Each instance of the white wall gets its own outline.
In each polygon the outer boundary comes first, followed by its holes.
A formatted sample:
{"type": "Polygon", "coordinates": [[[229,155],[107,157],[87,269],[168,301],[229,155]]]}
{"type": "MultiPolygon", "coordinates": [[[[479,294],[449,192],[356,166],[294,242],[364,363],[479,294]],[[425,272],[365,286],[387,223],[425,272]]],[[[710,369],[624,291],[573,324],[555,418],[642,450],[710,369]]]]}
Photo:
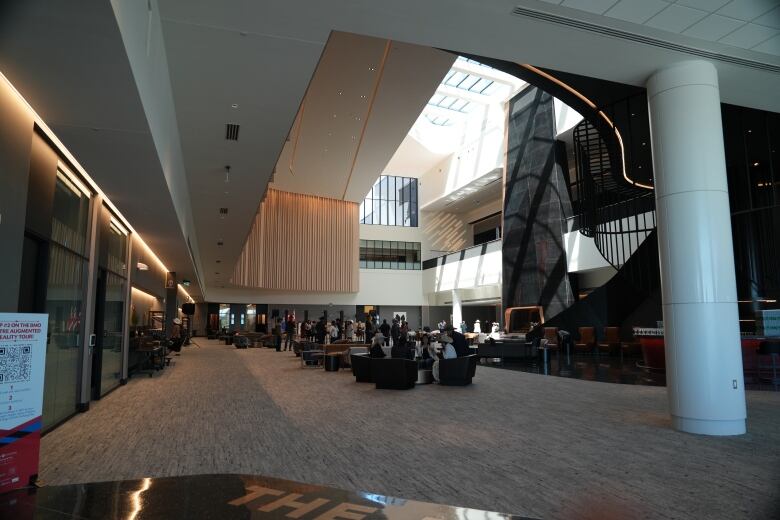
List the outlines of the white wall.
{"type": "MultiPolygon", "coordinates": [[[[564,234],[564,244],[566,252],[568,273],[602,268],[611,266],[599,251],[593,238],[584,236],[578,231],[573,231],[564,234]]],[[[623,247],[623,258],[628,259],[644,240],[648,233],[643,231],[637,232],[624,234],[623,247]],[[630,234],[630,242],[628,238],[630,234]]],[[[614,221],[614,229],[622,229],[628,231],[636,229],[638,220],[641,228],[645,218],[648,223],[652,221],[652,213],[640,214],[636,219],[632,217],[614,221]]]]}
{"type": "Polygon", "coordinates": [[[444,264],[423,271],[423,293],[430,295],[441,293],[450,294],[453,289],[462,290],[470,290],[482,287],[491,287],[498,288],[499,294],[502,281],[502,241],[488,242],[486,254],[482,255],[482,248],[478,246],[465,251],[463,260],[460,260],[460,252],[445,256],[444,264]]]}
{"type": "Polygon", "coordinates": [[[329,304],[340,305],[423,305],[425,301],[422,289],[422,270],[403,271],[399,270],[369,269],[360,269],[360,290],[356,293],[316,293],[308,292],[302,293],[246,289],[242,288],[215,288],[209,292],[209,300],[215,302],[246,303],[270,303],[290,305],[325,305],[329,304]]]}

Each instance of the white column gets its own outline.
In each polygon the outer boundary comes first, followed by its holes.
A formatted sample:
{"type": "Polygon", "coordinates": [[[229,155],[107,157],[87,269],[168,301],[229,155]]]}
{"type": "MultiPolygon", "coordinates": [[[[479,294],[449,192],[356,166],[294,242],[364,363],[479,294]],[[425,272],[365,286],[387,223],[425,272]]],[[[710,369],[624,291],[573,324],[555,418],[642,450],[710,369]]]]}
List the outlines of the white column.
{"type": "Polygon", "coordinates": [[[452,327],[456,330],[461,330],[459,329],[462,319],[462,306],[460,297],[457,290],[452,290],[452,327]]]}
{"type": "Polygon", "coordinates": [[[654,173],[665,340],[667,387],[673,424],[676,429],[692,433],[714,435],[733,435],[745,433],[746,415],[730,215],[717,72],[713,65],[705,61],[684,61],[657,71],[647,82],[654,173]]]}

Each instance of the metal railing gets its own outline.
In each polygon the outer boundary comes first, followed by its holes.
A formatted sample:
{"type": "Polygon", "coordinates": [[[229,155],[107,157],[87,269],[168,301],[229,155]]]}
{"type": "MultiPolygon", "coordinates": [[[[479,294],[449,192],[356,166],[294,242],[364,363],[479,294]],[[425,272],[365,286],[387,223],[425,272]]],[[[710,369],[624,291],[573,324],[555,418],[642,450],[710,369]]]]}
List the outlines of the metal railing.
{"type": "Polygon", "coordinates": [[[575,218],[574,226],[583,234],[593,238],[597,248],[608,263],[623,273],[638,288],[648,292],[656,289],[658,276],[649,271],[657,268],[657,260],[648,259],[647,265],[635,265],[621,269],[643,241],[651,235],[656,228],[655,201],[653,190],[635,186],[626,181],[623,174],[623,161],[617,140],[609,144],[605,142],[597,128],[587,120],[583,120],[574,128],[574,146],[576,166],[576,178],[570,187],[575,218]]]}

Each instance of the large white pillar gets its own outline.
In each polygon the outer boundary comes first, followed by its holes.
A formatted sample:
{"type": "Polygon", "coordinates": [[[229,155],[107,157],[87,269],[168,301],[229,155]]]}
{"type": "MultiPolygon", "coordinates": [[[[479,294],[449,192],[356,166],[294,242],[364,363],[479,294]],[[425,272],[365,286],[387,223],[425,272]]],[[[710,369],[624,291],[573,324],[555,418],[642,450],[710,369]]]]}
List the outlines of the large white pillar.
{"type": "Polygon", "coordinates": [[[647,82],[654,173],[666,354],[667,386],[673,425],[676,429],[692,433],[714,435],[744,434],[746,415],[730,215],[717,71],[711,63],[704,61],[684,61],[657,71],[647,82]]]}
{"type": "Polygon", "coordinates": [[[455,330],[461,330],[459,329],[462,319],[462,305],[460,296],[457,291],[453,289],[452,292],[452,325],[455,330]]]}

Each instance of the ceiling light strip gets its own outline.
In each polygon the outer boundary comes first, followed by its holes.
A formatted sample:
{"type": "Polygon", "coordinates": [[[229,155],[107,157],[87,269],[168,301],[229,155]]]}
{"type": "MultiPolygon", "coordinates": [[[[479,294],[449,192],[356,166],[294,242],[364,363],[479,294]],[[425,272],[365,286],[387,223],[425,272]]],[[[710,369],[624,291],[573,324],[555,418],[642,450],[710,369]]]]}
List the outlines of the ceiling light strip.
{"type": "Polygon", "coordinates": [[[555,77],[529,64],[522,64],[518,63],[518,65],[539,75],[565,89],[577,97],[597,113],[613,130],[620,146],[622,169],[622,175],[625,180],[636,187],[653,190],[653,186],[644,184],[634,180],[629,177],[627,172],[624,146],[621,134],[610,118],[602,111],[597,108],[596,104],[579,92],[567,84],[555,77]]]}
{"type": "Polygon", "coordinates": [[[363,119],[363,123],[355,152],[352,161],[348,178],[342,196],[342,200],[345,200],[347,191],[352,178],[356,163],[363,140],[369,119],[374,105],[375,100],[383,75],[385,67],[391,48],[392,40],[387,40],[374,84],[366,113],[363,119]]]}
{"type": "Polygon", "coordinates": [[[302,125],[308,93],[306,94],[302,100],[295,137],[293,143],[293,149],[291,155],[290,161],[288,166],[290,174],[294,176],[294,163],[296,156],[302,125]]]}
{"type": "Polygon", "coordinates": [[[117,218],[137,239],[141,241],[150,254],[167,273],[168,270],[154,252],[145,243],[140,236],[106,195],[92,178],[88,175],[86,171],[45,122],[29,103],[2,72],[0,72],[0,78],[17,97],[21,104],[27,108],[34,117],[35,124],[45,133],[47,137],[57,148],[58,152],[62,154],[68,161],[71,166],[76,169],[81,176],[96,194],[100,195],[105,203],[117,218]]]}

